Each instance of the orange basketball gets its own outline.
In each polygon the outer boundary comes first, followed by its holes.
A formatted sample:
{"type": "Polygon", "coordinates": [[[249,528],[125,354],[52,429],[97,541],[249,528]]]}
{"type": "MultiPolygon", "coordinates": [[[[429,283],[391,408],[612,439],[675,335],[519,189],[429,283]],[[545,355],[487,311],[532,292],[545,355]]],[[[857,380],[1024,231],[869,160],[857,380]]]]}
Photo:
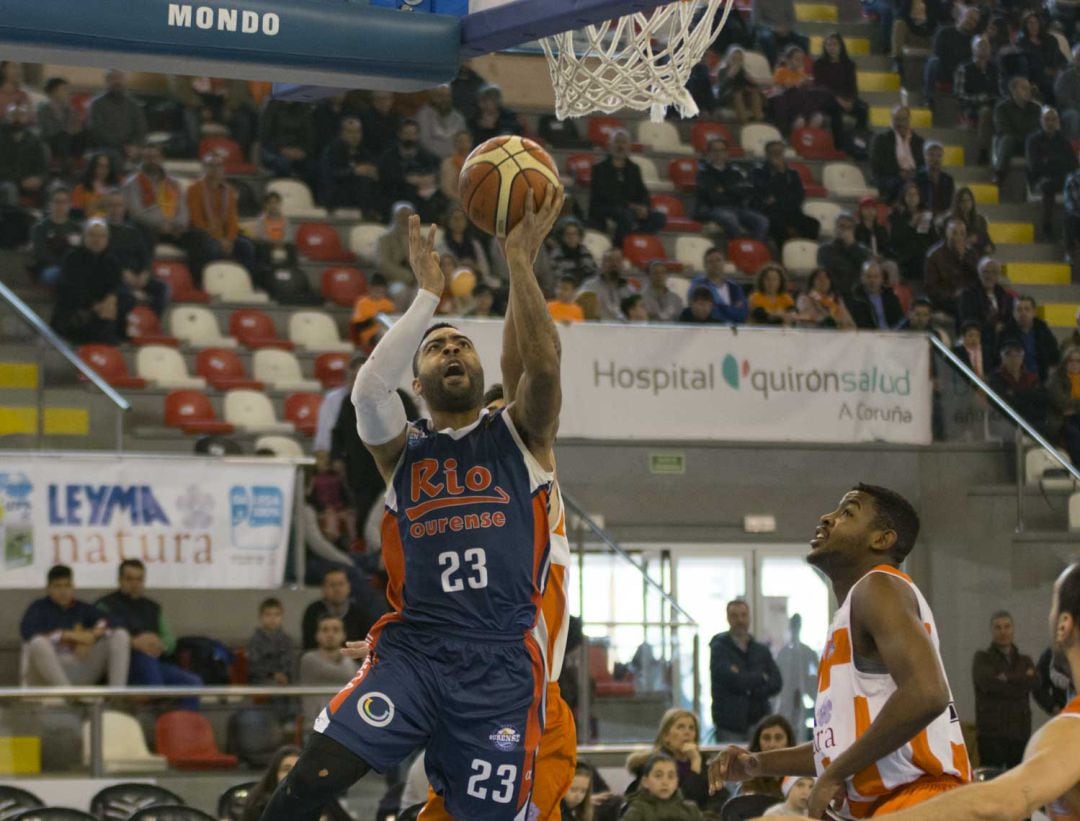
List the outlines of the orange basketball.
{"type": "Polygon", "coordinates": [[[462,167],[459,183],[461,201],[471,221],[481,230],[502,238],[522,219],[525,212],[528,191],[532,190],[537,208],[543,203],[548,185],[561,186],[557,167],[548,153],[534,141],[517,136],[499,136],[486,141],[471,152],[462,167]]]}

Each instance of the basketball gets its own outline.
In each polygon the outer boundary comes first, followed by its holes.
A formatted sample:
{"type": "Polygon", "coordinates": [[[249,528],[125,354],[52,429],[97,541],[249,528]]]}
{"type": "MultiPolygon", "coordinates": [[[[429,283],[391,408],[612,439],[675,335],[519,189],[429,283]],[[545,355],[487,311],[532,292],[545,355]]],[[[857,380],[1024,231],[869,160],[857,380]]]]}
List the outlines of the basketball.
{"type": "Polygon", "coordinates": [[[558,170],[550,155],[535,141],[516,136],[499,136],[486,141],[474,149],[463,164],[459,180],[461,202],[473,224],[488,234],[503,238],[521,220],[525,212],[528,192],[532,190],[537,208],[543,202],[548,184],[561,186],[558,170]]]}

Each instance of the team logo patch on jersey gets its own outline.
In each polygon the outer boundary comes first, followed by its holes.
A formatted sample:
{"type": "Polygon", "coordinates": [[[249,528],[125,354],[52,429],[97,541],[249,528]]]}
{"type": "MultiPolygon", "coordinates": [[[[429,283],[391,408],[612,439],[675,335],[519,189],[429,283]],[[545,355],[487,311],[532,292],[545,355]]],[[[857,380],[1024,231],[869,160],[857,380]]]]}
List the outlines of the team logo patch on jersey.
{"type": "Polygon", "coordinates": [[[517,729],[511,725],[507,725],[502,727],[490,735],[489,739],[497,749],[506,752],[514,750],[521,741],[521,736],[517,729]]]}
{"type": "Polygon", "coordinates": [[[832,707],[831,699],[826,699],[817,711],[816,722],[819,725],[825,725],[829,723],[831,719],[832,707]]]}
{"type": "Polygon", "coordinates": [[[395,707],[391,699],[381,692],[371,692],[361,696],[358,702],[357,709],[362,720],[372,726],[378,728],[384,727],[390,724],[395,714],[395,707]]]}

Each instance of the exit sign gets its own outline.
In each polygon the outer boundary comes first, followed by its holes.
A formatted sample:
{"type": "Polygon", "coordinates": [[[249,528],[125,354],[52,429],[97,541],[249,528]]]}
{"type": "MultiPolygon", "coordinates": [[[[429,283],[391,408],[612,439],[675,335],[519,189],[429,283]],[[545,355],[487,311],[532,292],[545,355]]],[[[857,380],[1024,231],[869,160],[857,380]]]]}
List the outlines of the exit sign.
{"type": "Polygon", "coordinates": [[[665,451],[649,453],[649,468],[651,474],[672,475],[681,475],[685,473],[685,454],[680,451],[665,451]]]}

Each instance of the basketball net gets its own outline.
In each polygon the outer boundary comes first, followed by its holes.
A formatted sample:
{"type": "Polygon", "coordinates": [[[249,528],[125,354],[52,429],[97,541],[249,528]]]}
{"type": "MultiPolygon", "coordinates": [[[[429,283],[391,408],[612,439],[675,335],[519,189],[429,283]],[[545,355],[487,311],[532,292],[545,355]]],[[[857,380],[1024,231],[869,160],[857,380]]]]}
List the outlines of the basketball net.
{"type": "Polygon", "coordinates": [[[698,114],[698,107],[685,87],[692,68],[698,63],[725,23],[734,0],[677,0],[647,13],[637,13],[544,38],[540,41],[548,62],[555,94],[557,118],[579,117],[596,112],[613,113],[625,107],[649,112],[652,122],[662,122],[667,108],[673,104],[683,118],[698,114]]]}

